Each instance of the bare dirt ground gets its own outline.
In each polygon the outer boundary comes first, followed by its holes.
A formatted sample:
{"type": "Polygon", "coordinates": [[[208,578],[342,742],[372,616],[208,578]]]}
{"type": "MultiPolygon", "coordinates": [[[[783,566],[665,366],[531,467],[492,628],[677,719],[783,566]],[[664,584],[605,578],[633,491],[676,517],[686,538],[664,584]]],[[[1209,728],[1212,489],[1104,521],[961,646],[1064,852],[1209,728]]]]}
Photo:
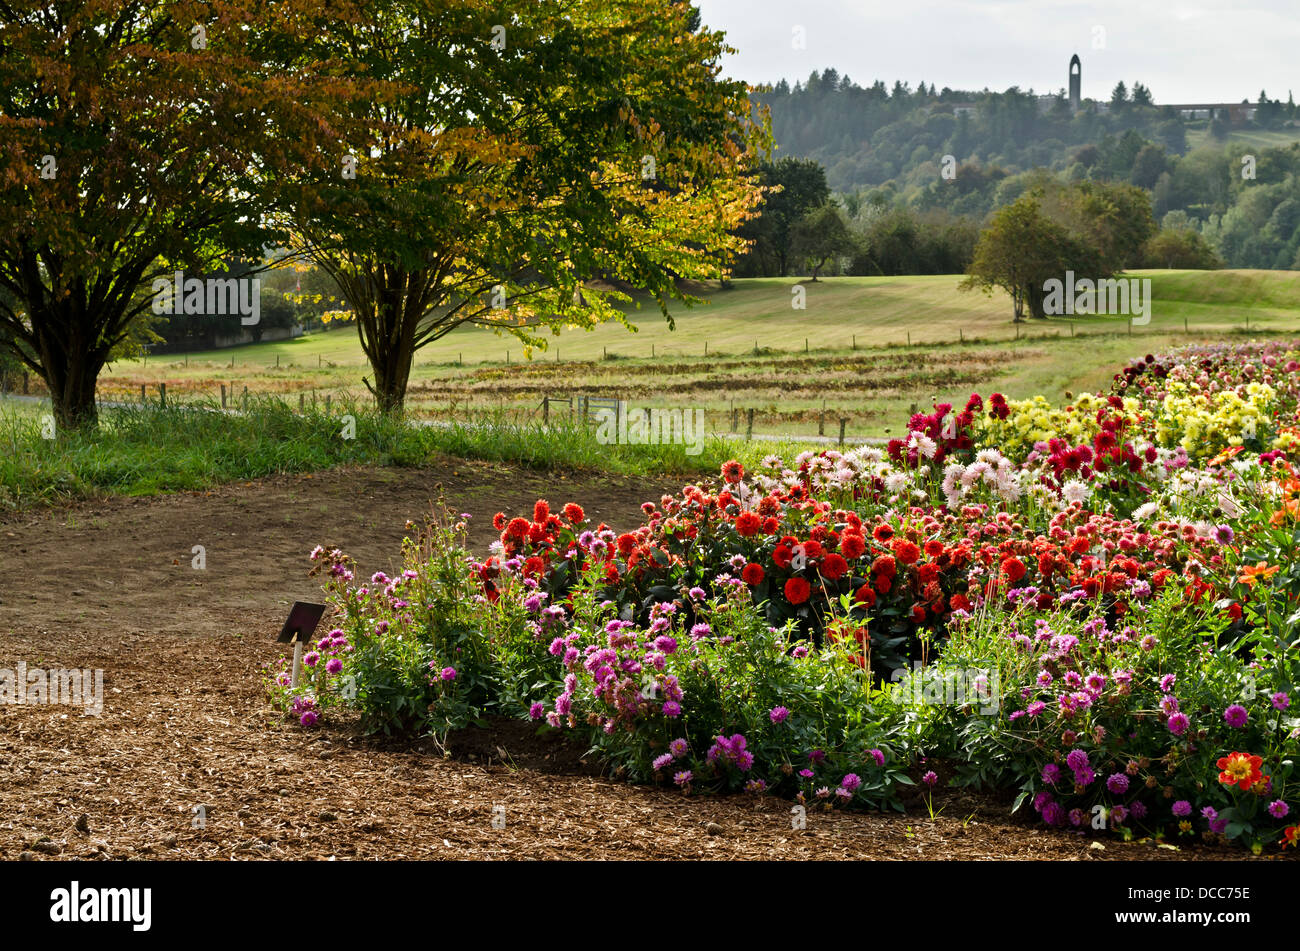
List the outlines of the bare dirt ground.
{"type": "Polygon", "coordinates": [[[406,521],[422,517],[442,492],[453,509],[473,513],[471,543],[480,550],[492,539],[491,514],[527,511],[537,497],[582,503],[590,516],[619,528],[636,523],[639,503],[678,486],[589,476],[546,476],[453,460],[434,470],[356,469],[267,479],[206,492],[142,499],[107,499],[0,521],[0,667],[104,669],[104,711],[98,718],[61,705],[0,705],[0,859],[139,858],[855,859],[1250,859],[1241,852],[1186,844],[1178,851],[1043,829],[1008,819],[1003,799],[940,792],[932,820],[923,807],[902,815],[809,813],[806,831],[791,830],[790,802],[745,796],[706,798],[608,780],[568,742],[540,740],[526,724],[504,722],[456,735],[446,755],[422,740],[370,740],[343,726],[306,731],[279,718],[265,698],[261,669],[284,649],[272,642],[293,600],[320,597],[305,556],[317,542],[344,548],[365,572],[395,568],[406,521]],[[206,569],[192,568],[195,545],[206,548],[206,569]]]}

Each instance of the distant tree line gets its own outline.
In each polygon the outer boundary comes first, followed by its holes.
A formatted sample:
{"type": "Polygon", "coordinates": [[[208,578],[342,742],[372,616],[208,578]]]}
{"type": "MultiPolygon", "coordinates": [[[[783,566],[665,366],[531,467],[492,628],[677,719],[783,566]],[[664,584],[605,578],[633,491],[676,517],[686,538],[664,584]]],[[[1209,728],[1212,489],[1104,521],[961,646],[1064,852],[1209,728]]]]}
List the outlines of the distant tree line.
{"type": "Polygon", "coordinates": [[[760,164],[759,180],[768,191],[761,214],[744,225],[738,234],[752,242],[751,248],[738,262],[733,273],[739,277],[836,274],[865,275],[941,274],[964,272],[971,258],[980,227],[974,219],[952,215],[944,209],[919,210],[896,202],[879,193],[834,197],[827,186],[824,169],[815,161],[789,158],[760,164]]]}
{"type": "Polygon", "coordinates": [[[1159,106],[1144,83],[1118,83],[1101,111],[1091,103],[1073,115],[1062,92],[1045,101],[1014,88],[1003,93],[939,91],[923,82],[915,90],[900,82],[861,87],[830,69],[791,86],[782,82],[757,96],[771,108],[774,138],[785,159],[763,164],[758,173],[763,184],[780,188],[741,233],[753,243],[734,271],[737,275],[961,273],[970,267],[978,234],[994,213],[1048,182],[1132,185],[1147,193],[1157,229],[1132,266],[1300,268],[1300,145],[1260,148],[1240,139],[1221,141],[1229,134],[1300,126],[1293,98],[1283,102],[1260,93],[1253,120],[1184,121],[1172,108],[1159,106]],[[1188,152],[1188,131],[1207,130],[1202,146],[1188,152]]]}

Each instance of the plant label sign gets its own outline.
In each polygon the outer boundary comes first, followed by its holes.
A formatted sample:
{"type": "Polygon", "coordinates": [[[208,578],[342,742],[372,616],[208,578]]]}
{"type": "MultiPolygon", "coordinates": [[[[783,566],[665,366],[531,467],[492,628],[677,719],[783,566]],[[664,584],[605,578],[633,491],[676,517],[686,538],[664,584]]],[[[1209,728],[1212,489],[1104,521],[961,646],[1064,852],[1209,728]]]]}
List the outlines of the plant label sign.
{"type": "Polygon", "coordinates": [[[291,686],[297,687],[299,679],[303,644],[310,640],[326,608],[325,605],[299,601],[294,603],[287,619],[277,639],[277,643],[289,643],[294,645],[294,657],[291,686]]]}

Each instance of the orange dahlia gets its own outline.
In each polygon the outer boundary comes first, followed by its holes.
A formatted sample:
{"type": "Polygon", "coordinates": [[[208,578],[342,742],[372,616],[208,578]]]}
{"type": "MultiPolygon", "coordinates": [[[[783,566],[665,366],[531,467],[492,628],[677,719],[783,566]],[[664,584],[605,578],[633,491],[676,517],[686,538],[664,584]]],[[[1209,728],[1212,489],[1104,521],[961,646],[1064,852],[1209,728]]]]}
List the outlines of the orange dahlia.
{"type": "Polygon", "coordinates": [[[1217,765],[1220,770],[1219,782],[1227,786],[1237,785],[1243,792],[1265,779],[1261,772],[1262,758],[1241,752],[1234,752],[1217,760],[1217,765]]]}
{"type": "Polygon", "coordinates": [[[1280,565],[1269,566],[1266,562],[1260,561],[1254,566],[1244,566],[1237,581],[1252,587],[1257,580],[1267,580],[1278,572],[1280,565]]]}

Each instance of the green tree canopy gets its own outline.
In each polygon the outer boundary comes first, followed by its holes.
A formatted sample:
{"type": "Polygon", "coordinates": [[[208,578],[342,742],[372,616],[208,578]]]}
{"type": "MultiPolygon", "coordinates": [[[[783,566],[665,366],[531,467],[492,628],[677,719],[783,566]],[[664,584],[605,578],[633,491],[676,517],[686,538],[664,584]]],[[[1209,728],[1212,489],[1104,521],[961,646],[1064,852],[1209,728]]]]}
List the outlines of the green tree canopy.
{"type": "Polygon", "coordinates": [[[817,161],[787,157],[774,162],[764,160],[759,164],[758,179],[765,192],[759,215],[747,222],[739,231],[739,235],[750,243],[750,249],[737,267],[737,273],[746,276],[768,275],[785,276],[791,268],[791,228],[803,217],[829,200],[830,194],[824,168],[817,161]]]}
{"type": "Polygon", "coordinates": [[[332,37],[340,55],[359,59],[384,90],[364,116],[373,135],[353,143],[356,176],[322,179],[314,201],[298,206],[293,224],[301,251],[333,277],[352,310],[375,378],[369,385],[384,410],[401,409],[414,352],[467,323],[514,334],[529,348],[546,345],[545,333],[628,319],[617,305],[629,298],[616,287],[629,285],[652,293],[666,317],[669,298],[693,300],[680,290],[682,280],[721,277],[744,242],[734,235],[760,196],[746,173],[767,141],[765,127],[752,119],[745,84],[718,78],[723,35],[704,29],[692,32],[693,9],[669,0],[535,0],[505,13],[489,0],[397,0],[332,37]]]}
{"type": "Polygon", "coordinates": [[[811,280],[817,281],[820,270],[837,257],[851,257],[860,246],[859,241],[849,228],[842,211],[834,202],[828,202],[803,216],[791,229],[792,254],[805,263],[811,271],[811,280]]]}

